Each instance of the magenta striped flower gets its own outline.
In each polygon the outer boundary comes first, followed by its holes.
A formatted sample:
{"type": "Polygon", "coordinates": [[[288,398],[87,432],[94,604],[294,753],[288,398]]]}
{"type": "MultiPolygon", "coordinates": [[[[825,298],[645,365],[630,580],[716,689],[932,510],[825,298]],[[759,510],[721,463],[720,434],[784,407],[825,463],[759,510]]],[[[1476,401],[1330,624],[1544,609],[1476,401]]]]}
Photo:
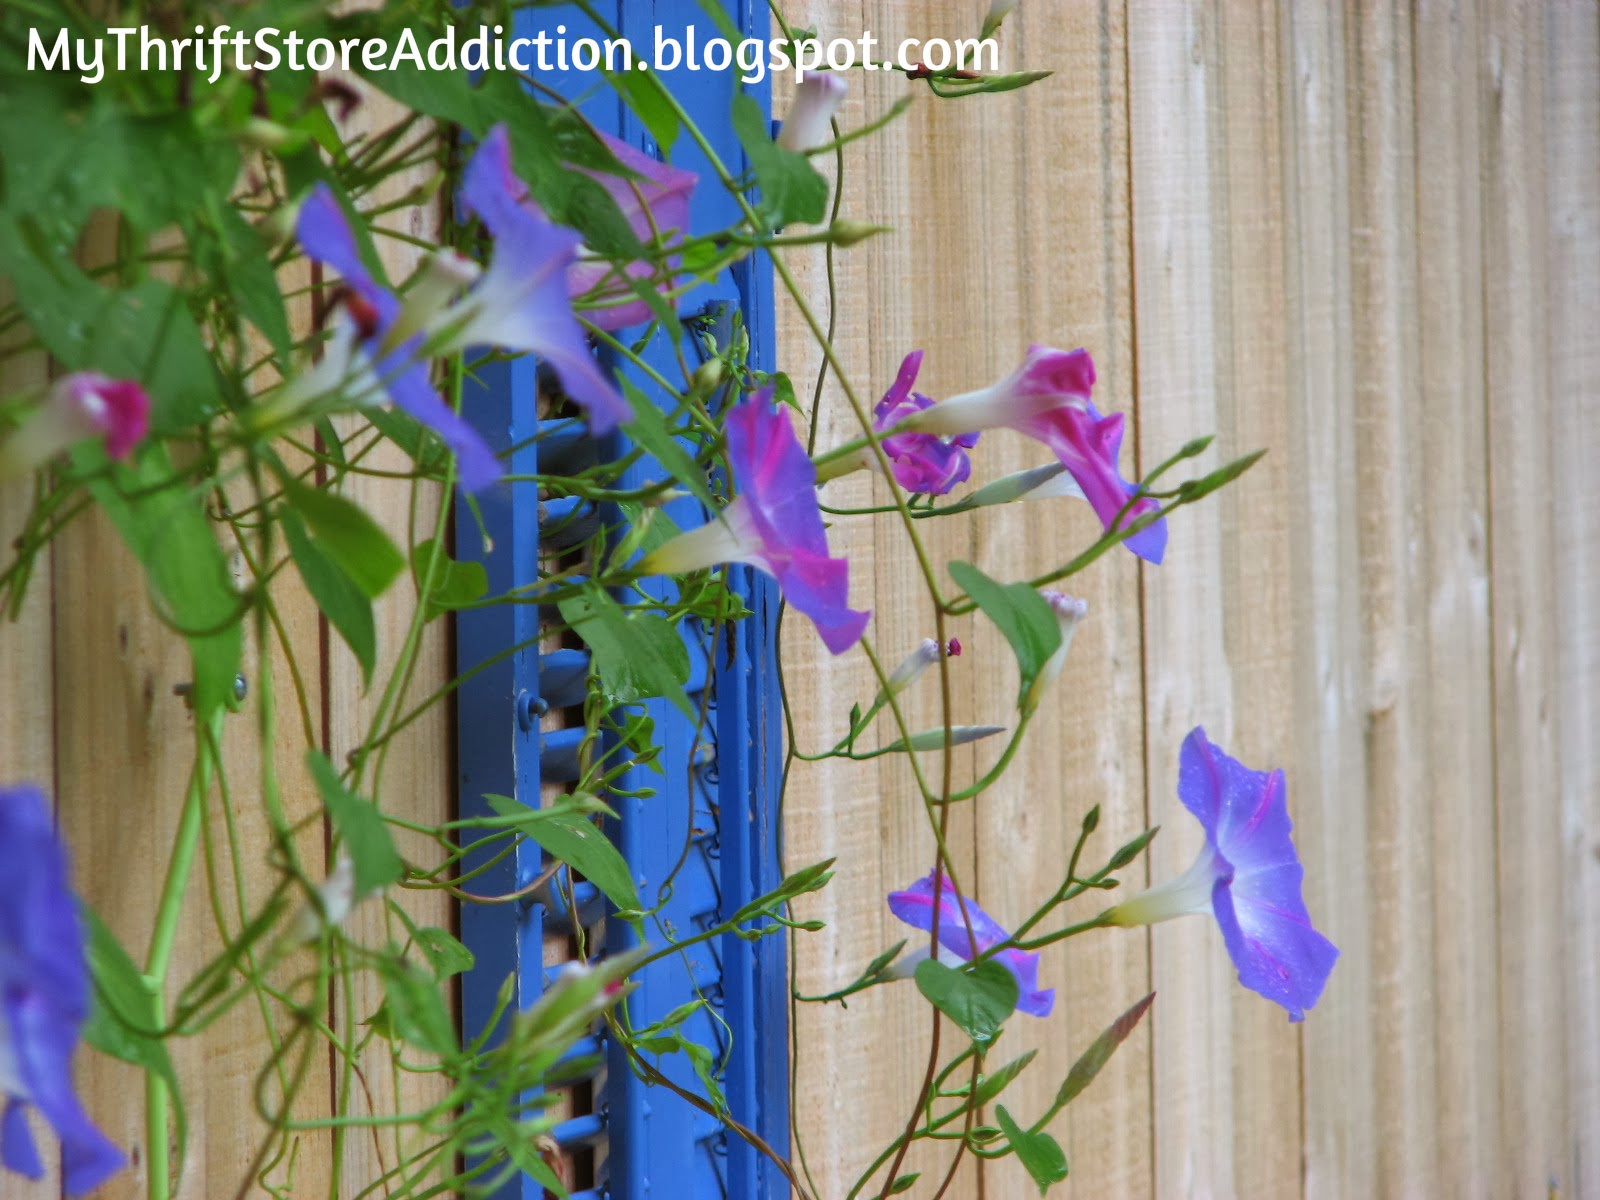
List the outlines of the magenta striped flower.
{"type": "MultiPolygon", "coordinates": [[[[976,446],[980,434],[973,432],[946,437],[935,434],[915,431],[894,433],[883,438],[882,446],[896,480],[906,491],[940,496],[970,477],[971,465],[967,450],[976,446]]],[[[892,386],[876,406],[874,426],[879,432],[891,429],[904,420],[933,406],[934,400],[913,390],[924,352],[917,349],[906,356],[892,386]]],[[[877,461],[868,452],[867,461],[877,461]]]]}
{"type": "Polygon", "coordinates": [[[645,573],[682,573],[724,562],[745,562],[777,578],[787,602],[812,619],[829,651],[839,654],[858,641],[871,614],[848,608],[848,561],[830,555],[815,488],[816,469],[795,435],[786,410],[772,406],[770,387],[750,396],[728,412],[725,423],[728,457],[738,495],[717,518],[664,544],[637,565],[645,573]]]}
{"type": "Polygon", "coordinates": [[[52,387],[44,404],[32,414],[0,445],[0,479],[13,478],[35,470],[79,442],[98,437],[102,439],[109,458],[124,461],[150,430],[150,399],[143,387],[133,380],[116,380],[92,371],[78,371],[60,378],[52,387]]]}
{"type": "MultiPolygon", "coordinates": [[[[984,389],[946,399],[915,415],[906,423],[912,430],[949,436],[1005,426],[1045,443],[1069,471],[1107,530],[1122,528],[1160,507],[1155,499],[1146,496],[1129,505],[1137,487],[1123,478],[1117,466],[1125,424],[1123,414],[1101,415],[1090,397],[1096,377],[1092,359],[1086,350],[1063,351],[1033,344],[1021,366],[1008,377],[984,389]]],[[[1162,561],[1168,535],[1163,517],[1124,541],[1130,551],[1154,564],[1162,561]]]]}

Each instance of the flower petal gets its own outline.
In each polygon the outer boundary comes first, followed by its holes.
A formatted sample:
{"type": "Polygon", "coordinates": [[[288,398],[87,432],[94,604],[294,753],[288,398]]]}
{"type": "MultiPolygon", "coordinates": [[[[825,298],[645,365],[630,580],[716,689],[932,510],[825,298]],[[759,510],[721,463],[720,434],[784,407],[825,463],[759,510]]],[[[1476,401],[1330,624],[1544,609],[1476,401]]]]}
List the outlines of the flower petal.
{"type": "MultiPolygon", "coordinates": [[[[965,961],[1009,938],[1009,933],[969,898],[963,904],[947,880],[939,886],[939,943],[965,961]],[[967,920],[971,923],[972,937],[967,932],[967,920]]],[[[1053,1008],[1054,990],[1038,988],[1038,954],[1012,948],[997,954],[995,960],[1006,966],[1017,980],[1019,992],[1017,1011],[1040,1017],[1048,1016],[1053,1008]]],[[[888,894],[890,911],[904,923],[925,931],[932,931],[935,887],[941,877],[937,870],[906,889],[888,894]]]]}
{"type": "Polygon", "coordinates": [[[0,1115],[0,1165],[27,1178],[35,1180],[43,1178],[44,1168],[27,1122],[24,1104],[14,1097],[6,1100],[3,1115],[0,1115]]]}
{"type": "Polygon", "coordinates": [[[1303,1020],[1305,1010],[1316,1005],[1340,951],[1311,925],[1300,897],[1302,868],[1297,863],[1275,868],[1273,880],[1258,880],[1253,889],[1242,889],[1237,876],[1232,886],[1219,880],[1213,895],[1214,911],[1241,984],[1286,1008],[1291,1022],[1303,1020]],[[1246,898],[1249,890],[1261,891],[1284,898],[1292,893],[1299,914],[1246,898]]]}
{"type": "Polygon", "coordinates": [[[761,564],[778,579],[788,601],[811,618],[831,651],[837,654],[850,647],[861,636],[870,614],[848,608],[848,562],[831,556],[815,489],[816,470],[795,435],[787,413],[774,408],[767,388],[730,409],[725,421],[728,457],[740,497],[747,503],[749,520],[762,544],[761,564]]]}
{"type": "Polygon", "coordinates": [[[461,304],[473,314],[460,335],[462,339],[537,354],[555,368],[569,396],[586,411],[591,433],[601,435],[630,420],[633,412],[593,356],[581,326],[571,312],[567,291],[567,269],[575,262],[579,240],[577,233],[553,225],[525,199],[528,190],[512,171],[508,138],[504,126],[495,126],[481,143],[465,173],[462,195],[463,204],[481,218],[495,238],[493,258],[481,281],[461,304]]]}
{"type": "MultiPolygon", "coordinates": [[[[1122,478],[1117,465],[1124,425],[1124,414],[1116,413],[1104,418],[1090,403],[1082,407],[1066,405],[1029,419],[1021,429],[1047,444],[1068,469],[1107,530],[1124,527],[1160,506],[1154,498],[1144,496],[1130,507],[1119,527],[1118,520],[1137,487],[1122,478]]],[[[1158,565],[1163,558],[1168,536],[1164,517],[1129,537],[1123,543],[1136,555],[1158,565]]]]}
{"type": "Polygon", "coordinates": [[[436,433],[457,458],[461,487],[468,492],[477,492],[495,482],[501,476],[501,464],[484,439],[441,398],[430,382],[426,366],[417,362],[393,372],[385,369],[392,362],[403,362],[407,353],[403,348],[376,369],[394,403],[436,433]]]}

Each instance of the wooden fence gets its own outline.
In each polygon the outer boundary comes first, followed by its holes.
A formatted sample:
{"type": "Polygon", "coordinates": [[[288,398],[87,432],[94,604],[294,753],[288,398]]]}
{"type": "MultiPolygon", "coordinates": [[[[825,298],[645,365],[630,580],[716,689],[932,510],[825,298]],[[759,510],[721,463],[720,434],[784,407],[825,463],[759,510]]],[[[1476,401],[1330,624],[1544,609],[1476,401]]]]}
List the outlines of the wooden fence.
{"type": "MultiPolygon", "coordinates": [[[[899,230],[839,257],[839,351],[861,393],[874,398],[909,348],[929,350],[922,389],[941,396],[999,377],[1033,339],[1093,351],[1101,408],[1135,414],[1129,452],[1146,466],[1197,434],[1218,434],[1207,463],[1263,446],[1272,452],[1233,489],[1174,518],[1165,566],[1108,556],[1072,582],[1092,613],[1008,783],[957,814],[953,827],[964,876],[997,915],[1021,912],[1054,884],[1084,811],[1100,803],[1105,847],[1158,822],[1154,876],[1187,866],[1197,839],[1173,796],[1177,743],[1197,722],[1246,762],[1285,766],[1312,914],[1344,951],[1324,999],[1301,1026],[1235,984],[1216,931],[1199,921],[1090,937],[1045,957],[1057,1017],[1012,1023],[1004,1049],[1044,1051],[1015,1088],[1014,1112],[1037,1112],[1094,1033],[1152,986],[1153,1015],[1058,1126],[1079,1197],[1600,1197],[1600,478],[1600,8],[1591,0],[1539,4],[1024,0],[1003,33],[1007,68],[1053,68],[1051,81],[1012,95],[919,105],[884,137],[847,151],[844,215],[899,230]]],[[[7,777],[53,781],[86,898],[136,945],[149,927],[188,769],[182,645],[156,620],[110,527],[79,522],[50,553],[20,621],[0,635],[0,744],[7,777]]],[[[799,770],[787,806],[789,862],[840,855],[840,876],[814,914],[830,927],[800,941],[800,989],[838,985],[899,935],[882,897],[928,870],[931,842],[900,765],[799,770]]],[[[909,984],[800,1014],[796,1134],[821,1197],[835,1198],[899,1127],[923,1068],[928,1021],[909,984]]],[[[184,1200],[231,1195],[258,1141],[249,1090],[264,1030],[243,1010],[225,1053],[180,1059],[195,1127],[184,1200]]],[[[933,550],[1010,579],[1060,560],[1096,529],[1086,508],[1060,500],[944,523],[933,550]]],[[[930,632],[908,550],[888,522],[837,523],[887,657],[930,632]]],[[[830,36],[969,36],[979,0],[810,0],[785,14],[830,36]]],[[[873,690],[859,655],[835,663],[796,622],[789,682],[808,748],[843,729],[845,702],[873,690]]],[[[453,800],[447,713],[387,765],[385,805],[435,820],[453,800]]],[[[1015,683],[1004,643],[975,623],[956,667],[961,721],[1009,712],[1015,683]]],[[[367,707],[355,664],[325,639],[310,688],[323,741],[338,756],[367,707]]],[[[133,1069],[86,1057],[82,1078],[93,1115],[125,1146],[142,1140],[133,1069]]],[[[949,1194],[964,1198],[1030,1195],[1017,1165],[968,1162],[949,1194]]],[[[847,122],[875,116],[907,88],[901,77],[854,78],[847,122]]],[[[1038,448],[993,434],[978,459],[983,477],[1039,463],[1038,448]]],[[[783,364],[803,391],[820,361],[791,308],[783,364]]],[[[327,1195],[328,1147],[308,1138],[294,1194],[327,1195]]],[[[353,1180],[391,1156],[380,1139],[353,1138],[340,1168],[353,1180]]],[[[293,754],[281,763],[290,812],[313,812],[316,796],[293,754]]],[[[206,961],[216,937],[200,919],[179,939],[179,971],[206,961]]],[[[297,644],[317,645],[317,616],[308,601],[282,613],[297,644]]],[[[821,256],[791,259],[811,302],[827,304],[821,256]]],[[[434,624],[419,691],[445,677],[449,648],[434,624]]],[[[822,443],[848,435],[847,409],[830,381],[822,443]]],[[[382,614],[380,638],[397,637],[408,616],[398,600],[382,614]]],[[[100,1194],[132,1200],[144,1186],[135,1169],[100,1194]]],[[[8,493],[0,517],[9,540],[25,507],[8,493]]],[[[841,502],[870,497],[871,482],[831,484],[841,502]]],[[[6,1200],[57,1196],[6,1178],[6,1200]]],[[[380,1092],[393,1077],[374,1062],[366,1081],[380,1092]]]]}
{"type": "MultiPolygon", "coordinates": [[[[1189,865],[1199,834],[1174,797],[1177,744],[1195,723],[1248,763],[1285,767],[1311,913],[1344,952],[1322,1001],[1301,1026],[1235,983],[1217,931],[1199,920],[1081,939],[1045,959],[1058,1010],[1049,1023],[1013,1021],[1001,1059],[1041,1046],[1009,1107],[1024,1116],[1043,1110],[1077,1051],[1148,987],[1159,992],[1150,1021],[1058,1125],[1079,1197],[1600,1197],[1600,309],[1600,8],[1590,0],[1543,4],[1024,0],[1005,25],[1003,67],[1054,69],[1051,80],[1014,95],[920,103],[888,136],[846,153],[844,216],[896,225],[899,232],[839,258],[837,314],[846,368],[873,400],[910,348],[927,348],[922,388],[936,397],[978,386],[1011,370],[1030,340],[1093,351],[1100,407],[1135,414],[1134,459],[1147,468],[1197,434],[1217,434],[1208,464],[1266,446],[1267,458],[1219,499],[1174,517],[1165,566],[1104,558],[1072,582],[1091,612],[1012,780],[957,817],[960,866],[991,913],[1020,914],[1049,894],[1086,808],[1103,805],[1103,846],[1160,823],[1151,869],[1161,879],[1189,865]]],[[[814,914],[830,928],[801,942],[801,990],[839,986],[900,935],[882,896],[928,871],[932,844],[901,764],[805,770],[787,801],[789,862],[840,856],[841,876],[814,914]]],[[[822,1196],[836,1197],[902,1124],[924,1066],[928,1020],[906,984],[802,1016],[796,1130],[822,1196]]],[[[942,527],[933,552],[1015,580],[1064,559],[1096,529],[1085,507],[1061,501],[996,511],[942,527]]],[[[856,598],[876,609],[876,643],[891,662],[932,629],[908,547],[888,519],[839,521],[833,533],[867,569],[856,598]]],[[[968,36],[974,0],[815,2],[787,15],[830,36],[968,36]]],[[[872,694],[864,663],[831,662],[803,627],[792,637],[790,682],[813,749],[844,729],[846,696],[872,694]]],[[[1004,720],[1016,685],[1007,647],[989,631],[961,628],[958,721],[1004,720]]],[[[951,1195],[1020,1198],[1032,1187],[1014,1163],[967,1164],[951,1195]]],[[[1043,462],[1038,446],[992,434],[977,454],[981,478],[1043,462]]],[[[847,126],[884,112],[903,80],[853,80],[847,126]]],[[[819,359],[792,318],[783,361],[805,394],[819,359]]],[[[822,446],[849,433],[848,408],[830,385],[822,446]]],[[[803,262],[807,297],[826,304],[821,256],[803,262]]],[[[842,503],[874,494],[857,478],[836,486],[842,503]]]]}

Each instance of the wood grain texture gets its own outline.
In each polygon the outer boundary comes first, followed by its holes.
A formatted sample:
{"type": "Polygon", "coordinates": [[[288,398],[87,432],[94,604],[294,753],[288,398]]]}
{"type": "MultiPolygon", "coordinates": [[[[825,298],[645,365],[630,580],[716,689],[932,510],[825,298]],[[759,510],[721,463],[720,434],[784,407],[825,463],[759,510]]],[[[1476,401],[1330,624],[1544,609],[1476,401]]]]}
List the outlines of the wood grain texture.
{"type": "MultiPolygon", "coordinates": [[[[448,821],[456,809],[452,711],[441,703],[368,762],[360,788],[387,814],[421,823],[448,821]]],[[[383,1042],[369,1042],[359,1054],[357,1079],[348,1081],[335,1061],[334,1096],[344,1096],[350,1113],[388,1114],[423,1110],[449,1092],[447,1081],[438,1075],[402,1070],[383,1042]]],[[[368,735],[388,678],[380,672],[368,690],[355,657],[337,638],[329,638],[326,665],[328,753],[341,767],[368,735]]],[[[437,487],[412,485],[407,479],[352,475],[341,492],[375,517],[400,547],[432,537],[443,496],[437,487]]],[[[357,1131],[345,1140],[337,1161],[344,1193],[353,1195],[424,1147],[415,1129],[357,1131]]],[[[450,678],[451,628],[441,619],[423,627],[409,685],[397,691],[389,717],[403,713],[450,678]]],[[[408,570],[374,604],[378,663],[392,666],[409,635],[417,603],[414,581],[408,570]]],[[[406,929],[382,898],[374,898],[354,908],[345,926],[346,937],[376,948],[407,943],[406,929]]],[[[419,926],[452,927],[450,903],[442,891],[395,891],[391,896],[419,926]]],[[[369,973],[357,976],[352,994],[335,996],[335,1025],[347,1029],[345,1003],[357,1023],[364,1023],[383,1001],[382,981],[369,973]]],[[[439,214],[430,207],[407,206],[377,222],[415,240],[437,236],[439,214]]],[[[352,119],[348,134],[383,130],[403,110],[382,94],[369,90],[352,119]]],[[[392,280],[405,280],[420,259],[416,245],[375,234],[374,242],[392,280]]],[[[437,846],[426,838],[394,829],[395,844],[403,857],[429,865],[437,859],[437,846]]],[[[371,470],[401,473],[414,469],[408,456],[386,441],[363,461],[371,470]]],[[[420,169],[386,180],[373,201],[391,200],[413,188],[428,172],[420,169]]]]}
{"type": "Polygon", "coordinates": [[[1600,1192],[1600,1006],[1594,1001],[1600,989],[1600,646],[1600,622],[1594,613],[1600,592],[1600,486],[1593,469],[1600,451],[1600,324],[1600,8],[1593,4],[1553,3],[1544,8],[1543,30],[1532,31],[1542,42],[1545,84],[1547,286],[1549,295],[1550,433],[1555,504],[1552,525],[1555,555],[1554,628],[1558,651],[1559,815],[1564,896],[1567,1108],[1570,1138],[1553,1170],[1564,1195],[1587,1196],[1600,1192]]]}
{"type": "Polygon", "coordinates": [[[1428,677],[1426,560],[1419,562],[1427,475],[1410,467],[1427,459],[1419,356],[1416,168],[1411,23],[1402,5],[1376,1],[1347,8],[1346,43],[1351,189],[1350,263],[1360,574],[1363,592],[1364,728],[1369,814],[1368,859],[1372,892],[1384,900],[1373,912],[1371,963],[1378,1162],[1382,1194],[1398,1196],[1438,1194],[1437,1053],[1434,1039],[1418,1035],[1435,1013],[1432,858],[1417,849],[1431,844],[1434,812],[1413,798],[1426,792],[1429,770],[1427,721],[1433,687],[1428,677]]]}
{"type": "MultiPolygon", "coordinates": [[[[0,627],[0,786],[30,782],[40,787],[54,804],[56,791],[53,710],[54,703],[52,573],[54,548],[48,547],[39,552],[25,602],[14,620],[0,627]]],[[[25,352],[21,329],[0,337],[0,395],[36,393],[49,385],[49,360],[42,351],[25,352]]],[[[23,531],[33,504],[34,488],[31,479],[0,484],[0,545],[11,547],[23,531]]],[[[8,1198],[15,1192],[15,1200],[55,1200],[60,1191],[58,1154],[41,1148],[47,1175],[37,1182],[13,1178],[6,1181],[8,1198]]],[[[30,1114],[29,1121],[38,1145],[48,1148],[50,1133],[37,1114],[30,1114]]],[[[9,281],[0,280],[0,308],[13,299],[9,281]]],[[[82,871],[82,862],[73,860],[72,869],[82,871]]]]}
{"type": "Polygon", "coordinates": [[[1534,1197],[1560,1181],[1568,1157],[1567,1046],[1563,869],[1560,779],[1561,746],[1560,681],[1565,657],[1552,612],[1560,553],[1550,518],[1555,506],[1548,281],[1543,6],[1508,3],[1486,4],[1480,50],[1481,111],[1483,126],[1486,370],[1488,411],[1501,1023],[1502,1138],[1510,1165],[1509,1196],[1534,1197]]]}
{"type": "MultiPolygon", "coordinates": [[[[1496,1046],[1499,1015],[1495,887],[1495,807],[1488,556],[1488,460],[1484,377],[1484,274],[1477,73],[1480,14],[1475,0],[1419,3],[1413,21],[1418,290],[1417,307],[1422,419],[1419,478],[1424,518],[1414,526],[1421,542],[1414,560],[1423,577],[1427,750],[1424,789],[1432,815],[1434,1034],[1437,1058],[1438,1193],[1483,1198],[1505,1196],[1496,1046]]],[[[1413,852],[1409,859],[1420,867],[1425,854],[1413,852]]]]}

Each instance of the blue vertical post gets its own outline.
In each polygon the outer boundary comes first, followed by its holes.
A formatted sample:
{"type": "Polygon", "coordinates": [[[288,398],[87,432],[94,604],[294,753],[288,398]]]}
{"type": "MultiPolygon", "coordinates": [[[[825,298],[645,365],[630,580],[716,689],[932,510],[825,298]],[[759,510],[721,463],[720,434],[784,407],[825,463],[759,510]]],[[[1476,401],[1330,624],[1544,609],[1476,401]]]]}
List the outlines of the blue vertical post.
{"type": "MultiPolygon", "coordinates": [[[[456,618],[457,673],[471,675],[456,692],[459,810],[463,819],[493,815],[482,796],[497,793],[536,807],[539,803],[539,722],[530,719],[539,690],[538,609],[531,605],[501,605],[459,612],[456,618]]],[[[509,904],[461,906],[461,940],[473,951],[477,965],[462,978],[461,1008],[464,1039],[476,1038],[485,1030],[507,977],[513,980],[512,1010],[529,1005],[542,989],[543,920],[540,906],[523,900],[509,904]]],[[[528,482],[497,485],[476,497],[482,527],[464,498],[457,497],[456,556],[484,564],[492,596],[538,577],[538,502],[536,486],[528,482]]],[[[510,450],[507,473],[532,476],[537,468],[536,366],[530,358],[507,363],[479,364],[465,383],[463,406],[497,453],[510,450]]],[[[471,888],[478,894],[505,895],[529,883],[542,867],[539,847],[525,843],[473,878],[471,888]]],[[[543,1189],[525,1178],[499,1192],[494,1200],[543,1200],[543,1189]]],[[[485,867],[505,844],[503,840],[484,850],[466,854],[463,874],[485,867]]]]}
{"type": "MultiPolygon", "coordinates": [[[[736,566],[728,579],[753,615],[717,635],[689,621],[682,630],[692,663],[688,697],[705,722],[691,721],[671,702],[647,701],[663,770],[635,769],[618,781],[612,835],[629,863],[645,907],[659,906],[644,940],[658,945],[703,930],[779,882],[777,796],[782,763],[781,709],[775,680],[777,589],[761,574],[736,566]]],[[[717,1081],[732,1116],[784,1155],[789,1146],[786,938],[779,932],[752,944],[727,936],[666,957],[641,973],[625,1007],[634,1028],[648,1024],[697,999],[706,1004],[682,1025],[684,1036],[714,1049],[717,1081]]],[[[710,1115],[664,1088],[645,1085],[620,1046],[609,1046],[607,1080],[595,1103],[608,1144],[598,1192],[612,1200],[778,1199],[789,1194],[784,1174],[710,1115]]],[[[460,614],[460,666],[463,670],[520,641],[529,645],[464,686],[460,695],[463,813],[479,811],[477,793],[496,790],[538,804],[538,736],[516,725],[518,695],[538,693],[537,605],[517,605],[460,614]]],[[[543,910],[531,903],[463,914],[463,936],[480,961],[464,985],[463,1015],[468,1037],[477,1032],[506,973],[516,971],[522,1004],[540,989],[543,910]]],[[[707,321],[721,346],[731,337],[736,314],[750,340],[749,364],[759,370],[773,366],[771,265],[747,260],[717,282],[692,291],[684,322],[707,321]]],[[[512,485],[489,498],[483,512],[497,548],[486,560],[493,594],[537,579],[537,496],[531,485],[512,485]]],[[[747,168],[729,120],[738,72],[679,71],[668,83],[734,176],[747,168]]],[[[465,409],[490,415],[486,430],[500,447],[528,437],[536,426],[532,364],[489,367],[465,409]]],[[[653,52],[655,26],[679,38],[692,25],[701,45],[723,31],[695,4],[655,0],[605,0],[600,13],[647,55],[653,52]]],[[[640,123],[594,75],[546,75],[541,82],[578,99],[590,121],[651,153],[660,153],[640,123]]],[[[685,132],[671,151],[673,164],[701,175],[692,210],[696,232],[735,224],[740,210],[685,132]]],[[[513,33],[524,37],[565,24],[568,42],[592,30],[576,9],[539,7],[515,12],[513,33]]],[[[744,36],[766,40],[770,23],[764,1],[722,0],[744,36]]],[[[538,850],[529,848],[475,890],[510,890],[539,871],[538,850]]],[[[709,1092],[682,1053],[650,1059],[678,1087],[705,1098],[709,1092]]],[[[659,331],[642,356],[670,379],[678,370],[677,348],[659,331]]],[[[635,487],[663,478],[660,464],[641,456],[620,476],[619,487],[635,487]]],[[[685,529],[709,518],[696,501],[682,497],[667,504],[666,513],[685,529]]],[[[478,528],[465,511],[457,524],[458,556],[471,558],[478,528]]],[[[636,940],[624,923],[611,921],[607,946],[618,950],[636,940]]],[[[524,1180],[498,1200],[531,1200],[542,1191],[524,1180]]],[[[620,434],[596,449],[605,457],[628,449],[620,434]]],[[[670,580],[642,584],[653,595],[670,595],[670,580]]],[[[533,471],[531,447],[511,470],[533,471]]],[[[653,386],[641,371],[632,380],[649,396],[653,386]]],[[[767,103],[766,84],[746,89],[767,103]]],[[[614,508],[600,517],[614,525],[621,515],[614,508]]]]}

